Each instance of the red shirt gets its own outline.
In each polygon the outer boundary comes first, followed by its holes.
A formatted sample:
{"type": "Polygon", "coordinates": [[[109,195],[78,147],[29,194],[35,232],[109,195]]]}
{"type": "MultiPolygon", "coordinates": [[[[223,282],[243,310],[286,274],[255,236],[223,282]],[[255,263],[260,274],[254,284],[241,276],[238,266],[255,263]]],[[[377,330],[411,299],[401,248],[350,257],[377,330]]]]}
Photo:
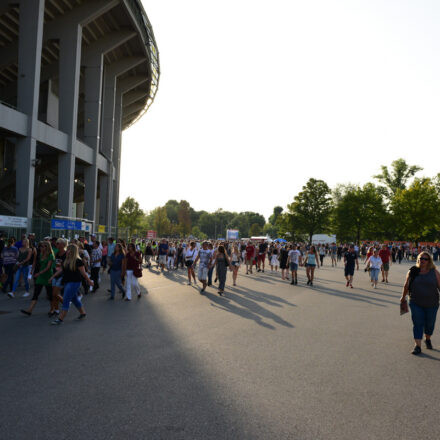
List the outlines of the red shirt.
{"type": "Polygon", "coordinates": [[[139,252],[135,252],[134,256],[131,256],[130,253],[128,253],[126,254],[127,264],[126,269],[129,270],[135,270],[139,267],[141,259],[141,255],[139,252]]]}
{"type": "Polygon", "coordinates": [[[388,263],[390,259],[391,254],[389,250],[390,249],[382,249],[379,251],[379,255],[382,260],[382,263],[388,263]]]}
{"type": "Polygon", "coordinates": [[[253,258],[254,256],[255,251],[255,247],[251,245],[250,245],[246,247],[246,257],[248,260],[253,258]]]}

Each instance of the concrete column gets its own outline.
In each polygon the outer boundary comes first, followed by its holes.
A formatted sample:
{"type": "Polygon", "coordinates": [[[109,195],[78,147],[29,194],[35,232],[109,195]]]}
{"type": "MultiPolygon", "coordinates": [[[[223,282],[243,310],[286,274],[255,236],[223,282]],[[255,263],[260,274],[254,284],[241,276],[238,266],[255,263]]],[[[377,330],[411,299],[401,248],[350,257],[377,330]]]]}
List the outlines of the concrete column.
{"type": "Polygon", "coordinates": [[[121,153],[122,108],[122,91],[118,88],[116,92],[115,114],[114,123],[113,148],[113,162],[115,169],[115,175],[113,181],[112,208],[112,221],[111,219],[112,226],[117,226],[118,218],[119,199],[120,177],[121,153]]]}
{"type": "Polygon", "coordinates": [[[84,116],[84,139],[86,144],[93,148],[94,152],[93,163],[85,167],[84,174],[85,183],[84,202],[84,212],[87,218],[93,221],[96,221],[96,211],[97,183],[98,173],[97,160],[99,152],[100,140],[101,114],[103,71],[103,54],[96,54],[96,65],[85,65],[84,78],[85,85],[84,89],[85,99],[84,105],[85,109],[84,116]]]}
{"type": "Polygon", "coordinates": [[[99,178],[100,197],[99,210],[99,224],[103,225],[110,226],[110,223],[108,217],[109,210],[108,207],[109,193],[110,195],[109,186],[109,180],[110,180],[108,175],[100,175],[99,178]]]}
{"type": "Polygon", "coordinates": [[[21,0],[20,5],[19,30],[17,104],[18,109],[29,116],[28,135],[24,138],[20,138],[17,142],[15,151],[16,163],[16,215],[28,218],[29,229],[31,227],[31,221],[33,214],[33,208],[35,173],[36,144],[35,133],[35,125],[38,119],[39,89],[41,65],[41,55],[43,34],[44,12],[45,0],[21,0]]]}
{"type": "Polygon", "coordinates": [[[59,80],[59,129],[68,134],[69,138],[68,152],[64,154],[59,154],[58,171],[58,209],[61,215],[71,217],[73,212],[74,179],[75,173],[75,145],[77,134],[77,124],[80,70],[81,52],[82,29],[81,25],[73,24],[63,30],[60,39],[59,80]]]}

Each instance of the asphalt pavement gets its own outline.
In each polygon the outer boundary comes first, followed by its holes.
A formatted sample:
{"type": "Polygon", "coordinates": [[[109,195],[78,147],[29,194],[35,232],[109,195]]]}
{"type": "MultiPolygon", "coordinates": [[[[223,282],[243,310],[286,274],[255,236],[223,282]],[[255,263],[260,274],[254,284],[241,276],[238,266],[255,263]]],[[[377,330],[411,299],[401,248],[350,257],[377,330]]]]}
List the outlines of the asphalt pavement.
{"type": "Polygon", "coordinates": [[[44,291],[32,318],[18,312],[30,299],[9,299],[0,293],[0,439],[11,439],[323,439],[327,440],[380,439],[440,439],[440,422],[437,409],[440,384],[440,338],[437,328],[433,337],[434,351],[424,350],[420,358],[410,354],[413,345],[410,315],[399,316],[399,299],[403,281],[410,264],[392,265],[389,283],[373,291],[363,270],[356,272],[353,289],[345,287],[342,266],[331,268],[327,257],[313,287],[306,286],[304,268],[299,270],[299,283],[296,287],[281,279],[280,273],[239,274],[238,287],[233,287],[229,272],[225,297],[220,297],[214,287],[201,296],[197,287],[188,286],[184,270],[161,273],[155,269],[145,270],[142,279],[142,299],[107,301],[107,275],[103,275],[103,285],[96,294],[84,298],[88,316],[84,322],[76,322],[77,311],[72,309],[62,326],[51,326],[44,291]]]}

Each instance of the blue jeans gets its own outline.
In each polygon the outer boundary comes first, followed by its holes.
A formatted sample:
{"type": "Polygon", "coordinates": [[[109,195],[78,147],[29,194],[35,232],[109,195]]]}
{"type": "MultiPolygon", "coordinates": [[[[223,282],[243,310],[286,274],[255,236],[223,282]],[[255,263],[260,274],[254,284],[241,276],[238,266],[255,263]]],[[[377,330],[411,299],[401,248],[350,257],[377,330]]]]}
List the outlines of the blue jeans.
{"type": "Polygon", "coordinates": [[[432,335],[434,330],[437,312],[439,307],[422,307],[417,305],[410,301],[409,306],[410,306],[413,324],[413,329],[414,339],[423,339],[423,332],[427,335],[432,335]]]}
{"type": "Polygon", "coordinates": [[[3,286],[3,291],[6,293],[9,285],[11,289],[12,290],[14,275],[14,269],[15,263],[11,264],[6,264],[3,266],[6,274],[7,275],[7,279],[3,286]]]}
{"type": "Polygon", "coordinates": [[[124,293],[124,289],[122,285],[121,272],[121,270],[112,270],[110,271],[111,283],[111,298],[115,298],[115,287],[117,286],[121,292],[122,293],[124,293]]]}
{"type": "Polygon", "coordinates": [[[63,301],[62,310],[67,311],[69,310],[70,302],[72,302],[79,310],[82,306],[82,302],[78,299],[78,294],[81,284],[80,282],[70,282],[65,284],[64,288],[63,301]]]}
{"type": "Polygon", "coordinates": [[[20,266],[17,270],[15,274],[15,277],[12,289],[12,292],[16,293],[15,292],[17,288],[19,282],[20,276],[22,273],[25,282],[25,286],[26,292],[29,292],[29,283],[28,279],[29,271],[31,266],[27,265],[28,266],[20,266]]]}
{"type": "Polygon", "coordinates": [[[370,268],[370,279],[373,281],[378,281],[378,277],[379,275],[380,269],[376,268],[370,268]]]}
{"type": "Polygon", "coordinates": [[[208,285],[212,285],[212,277],[214,269],[214,266],[212,266],[208,271],[208,285]]]}

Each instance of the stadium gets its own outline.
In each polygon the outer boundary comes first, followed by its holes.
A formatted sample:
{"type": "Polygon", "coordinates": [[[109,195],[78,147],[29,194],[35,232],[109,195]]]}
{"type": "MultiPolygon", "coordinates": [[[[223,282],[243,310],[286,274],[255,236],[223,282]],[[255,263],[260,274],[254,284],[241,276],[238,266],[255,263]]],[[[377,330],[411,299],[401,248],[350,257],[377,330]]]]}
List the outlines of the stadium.
{"type": "Polygon", "coordinates": [[[141,118],[155,99],[159,80],[159,54],[150,22],[140,0],[0,0],[0,230],[19,233],[25,230],[42,235],[52,234],[55,229],[59,233],[89,233],[116,234],[118,206],[121,153],[121,133],[141,118]]]}

